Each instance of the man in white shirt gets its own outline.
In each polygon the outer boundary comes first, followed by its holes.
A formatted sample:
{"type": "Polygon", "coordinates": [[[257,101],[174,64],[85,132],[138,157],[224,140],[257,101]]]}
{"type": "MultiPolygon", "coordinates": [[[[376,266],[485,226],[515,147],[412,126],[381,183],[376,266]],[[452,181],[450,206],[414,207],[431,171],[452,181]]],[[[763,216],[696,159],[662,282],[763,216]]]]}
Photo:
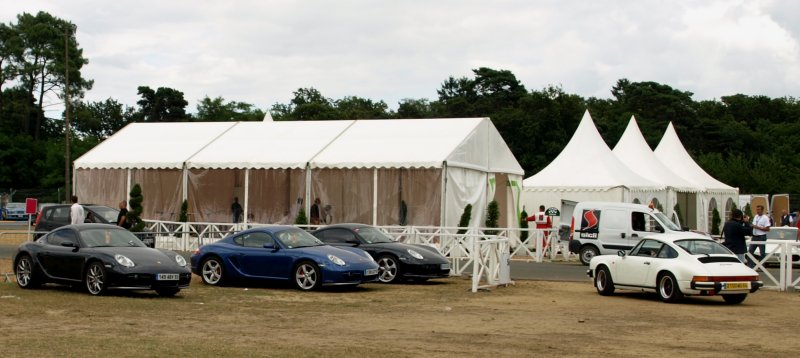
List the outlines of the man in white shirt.
{"type": "MultiPolygon", "coordinates": [[[[761,204],[756,207],[756,215],[753,219],[753,225],[752,223],[753,233],[751,242],[760,241],[766,241],[767,239],[766,235],[770,228],[770,220],[768,216],[764,214],[764,208],[761,204]]],[[[755,256],[755,252],[758,248],[761,254],[757,257],[759,261],[763,259],[766,254],[765,245],[763,244],[755,244],[751,243],[749,250],[750,255],[755,256]]],[[[750,262],[749,267],[755,267],[754,263],[750,262]]]]}
{"type": "Polygon", "coordinates": [[[71,224],[79,224],[84,223],[85,214],[84,209],[82,205],[78,204],[78,197],[74,195],[71,197],[72,205],[70,208],[70,212],[71,224]]]}

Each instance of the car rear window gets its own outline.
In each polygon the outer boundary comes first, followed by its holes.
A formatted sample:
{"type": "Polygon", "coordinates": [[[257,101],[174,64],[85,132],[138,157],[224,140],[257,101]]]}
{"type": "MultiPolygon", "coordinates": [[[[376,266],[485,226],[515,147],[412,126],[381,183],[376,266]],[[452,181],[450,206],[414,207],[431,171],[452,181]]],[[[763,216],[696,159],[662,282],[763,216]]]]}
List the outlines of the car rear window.
{"type": "Polygon", "coordinates": [[[705,239],[688,239],[684,240],[678,240],[674,243],[690,254],[695,255],[718,254],[733,254],[726,247],[714,241],[705,239]]]}

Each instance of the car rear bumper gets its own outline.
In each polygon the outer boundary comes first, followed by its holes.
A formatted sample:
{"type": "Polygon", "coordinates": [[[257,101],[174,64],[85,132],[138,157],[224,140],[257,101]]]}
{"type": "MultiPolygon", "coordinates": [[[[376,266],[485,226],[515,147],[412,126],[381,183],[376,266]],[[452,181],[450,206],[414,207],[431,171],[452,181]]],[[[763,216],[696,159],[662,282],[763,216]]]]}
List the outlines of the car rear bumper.
{"type": "Polygon", "coordinates": [[[689,289],[696,291],[701,294],[705,291],[709,294],[741,293],[749,292],[751,293],[755,292],[759,289],[764,286],[763,281],[749,281],[750,285],[750,290],[725,290],[723,286],[725,284],[722,282],[701,282],[689,281],[689,289]]]}

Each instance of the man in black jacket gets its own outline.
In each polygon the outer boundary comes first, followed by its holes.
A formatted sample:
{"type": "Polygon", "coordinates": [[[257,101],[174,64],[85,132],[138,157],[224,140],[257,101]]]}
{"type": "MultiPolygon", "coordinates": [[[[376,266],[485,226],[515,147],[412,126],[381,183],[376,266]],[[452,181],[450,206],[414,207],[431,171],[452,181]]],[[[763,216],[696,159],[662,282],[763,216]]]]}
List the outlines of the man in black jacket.
{"type": "Polygon", "coordinates": [[[731,219],[726,222],[723,227],[723,232],[724,240],[723,245],[730,249],[738,257],[741,262],[746,264],[745,254],[747,251],[745,236],[752,236],[753,232],[752,227],[749,222],[749,217],[743,215],[742,211],[738,209],[734,209],[731,215],[731,219]]]}

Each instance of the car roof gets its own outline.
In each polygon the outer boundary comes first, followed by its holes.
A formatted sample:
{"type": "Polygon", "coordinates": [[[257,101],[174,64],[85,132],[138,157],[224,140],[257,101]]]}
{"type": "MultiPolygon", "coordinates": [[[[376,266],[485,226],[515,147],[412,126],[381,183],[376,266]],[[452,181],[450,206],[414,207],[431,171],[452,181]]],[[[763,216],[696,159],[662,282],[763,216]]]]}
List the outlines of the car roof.
{"type": "Polygon", "coordinates": [[[631,203],[611,202],[585,201],[587,202],[580,202],[576,204],[576,208],[585,208],[589,207],[594,208],[599,208],[603,207],[610,208],[621,208],[634,209],[644,211],[658,211],[650,208],[647,205],[631,203]]]}
{"type": "Polygon", "coordinates": [[[96,223],[85,223],[79,224],[66,225],[59,227],[54,230],[59,230],[65,228],[71,228],[78,231],[82,231],[96,229],[126,230],[127,232],[127,229],[112,224],[96,223]]]}
{"type": "Polygon", "coordinates": [[[259,231],[273,233],[286,230],[289,229],[301,229],[294,226],[288,225],[269,225],[267,226],[262,226],[256,227],[240,232],[241,233],[254,232],[259,231]]]}
{"type": "Polygon", "coordinates": [[[350,229],[368,227],[373,227],[370,225],[358,223],[336,223],[338,224],[333,224],[322,227],[316,230],[317,231],[334,228],[345,228],[350,229]]]}
{"type": "Polygon", "coordinates": [[[690,232],[679,232],[677,233],[669,233],[650,235],[646,235],[641,239],[651,239],[658,240],[666,242],[672,242],[680,240],[691,239],[698,239],[710,241],[716,241],[706,236],[701,234],[690,232]]]}

